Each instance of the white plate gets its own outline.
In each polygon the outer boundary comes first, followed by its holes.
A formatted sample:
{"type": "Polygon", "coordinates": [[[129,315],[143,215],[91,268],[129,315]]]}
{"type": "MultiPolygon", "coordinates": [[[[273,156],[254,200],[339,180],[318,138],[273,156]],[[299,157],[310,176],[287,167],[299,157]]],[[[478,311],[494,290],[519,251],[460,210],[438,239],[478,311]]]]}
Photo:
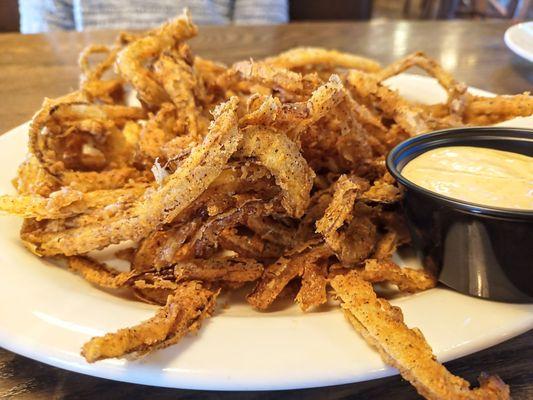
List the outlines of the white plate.
{"type": "MultiPolygon", "coordinates": [[[[181,343],[137,361],[107,360],[88,365],[79,354],[80,346],[91,337],[134,324],[151,316],[156,307],[118,297],[91,286],[81,278],[26,251],[18,240],[19,218],[5,217],[1,220],[0,239],[0,345],[12,351],[57,367],[109,379],[153,385],[182,388],[230,390],[254,390],[304,388],[357,382],[395,374],[395,370],[384,365],[380,358],[359,336],[345,320],[341,312],[335,307],[318,312],[303,314],[295,306],[266,313],[255,312],[240,298],[229,300],[230,306],[219,310],[214,317],[205,322],[198,335],[187,338],[181,343]]],[[[440,287],[419,294],[397,299],[393,303],[402,307],[408,326],[420,327],[439,359],[443,362],[481,350],[533,328],[533,305],[495,303],[470,297],[440,287]]],[[[20,126],[0,138],[0,193],[11,192],[10,181],[26,151],[26,126],[20,126]]],[[[441,101],[444,93],[432,79],[404,74],[389,83],[412,99],[429,102],[441,101]]]]}
{"type": "Polygon", "coordinates": [[[504,40],[506,44],[513,52],[530,61],[533,62],[533,21],[520,23],[507,29],[504,36],[504,40]]]}

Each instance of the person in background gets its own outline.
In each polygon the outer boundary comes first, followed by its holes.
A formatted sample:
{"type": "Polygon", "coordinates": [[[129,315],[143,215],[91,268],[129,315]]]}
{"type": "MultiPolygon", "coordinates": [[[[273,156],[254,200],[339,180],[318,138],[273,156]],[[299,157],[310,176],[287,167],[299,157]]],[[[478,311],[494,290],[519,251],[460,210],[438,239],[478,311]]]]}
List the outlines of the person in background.
{"type": "Polygon", "coordinates": [[[180,13],[184,7],[188,7],[196,24],[263,24],[284,23],[288,21],[288,0],[19,0],[20,22],[20,29],[22,33],[36,33],[60,30],[75,30],[80,31],[94,29],[149,29],[180,13]]]}

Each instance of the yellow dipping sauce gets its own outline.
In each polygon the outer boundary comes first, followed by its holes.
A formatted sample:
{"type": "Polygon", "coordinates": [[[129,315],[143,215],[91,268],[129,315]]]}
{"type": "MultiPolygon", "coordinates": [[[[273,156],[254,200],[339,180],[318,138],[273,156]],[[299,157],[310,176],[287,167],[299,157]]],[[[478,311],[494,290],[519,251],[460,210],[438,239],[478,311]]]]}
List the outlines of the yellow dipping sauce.
{"type": "Polygon", "coordinates": [[[464,146],[453,146],[433,149],[418,156],[406,164],[401,173],[404,177],[419,186],[447,197],[487,206],[506,208],[533,210],[533,158],[515,153],[487,148],[464,146]]]}

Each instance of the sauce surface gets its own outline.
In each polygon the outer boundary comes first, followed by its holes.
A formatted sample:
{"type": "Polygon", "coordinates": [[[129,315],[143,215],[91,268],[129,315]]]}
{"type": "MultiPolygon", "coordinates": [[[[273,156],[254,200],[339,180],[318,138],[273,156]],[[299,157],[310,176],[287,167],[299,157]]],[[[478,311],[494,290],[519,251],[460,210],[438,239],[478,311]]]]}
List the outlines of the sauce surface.
{"type": "Polygon", "coordinates": [[[451,146],[431,150],[420,155],[406,164],[400,173],[408,180],[426,189],[451,198],[487,206],[518,209],[533,210],[533,158],[515,153],[487,148],[464,146],[451,146]]]}

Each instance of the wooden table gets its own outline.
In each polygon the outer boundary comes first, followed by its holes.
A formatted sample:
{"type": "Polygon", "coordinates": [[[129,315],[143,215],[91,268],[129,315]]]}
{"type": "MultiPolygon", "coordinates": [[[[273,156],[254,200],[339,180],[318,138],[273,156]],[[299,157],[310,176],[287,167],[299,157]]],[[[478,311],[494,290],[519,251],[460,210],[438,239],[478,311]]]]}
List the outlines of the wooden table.
{"type": "MultiPolygon", "coordinates": [[[[193,40],[192,46],[197,54],[226,62],[252,57],[261,57],[298,45],[324,46],[364,54],[386,63],[417,50],[423,50],[438,60],[458,78],[473,86],[500,93],[516,93],[533,89],[533,65],[513,55],[503,44],[503,33],[508,26],[507,22],[475,22],[451,21],[444,22],[376,21],[368,23],[339,23],[302,24],[246,28],[240,27],[208,27],[201,29],[201,36],[193,40]]],[[[268,393],[221,393],[163,389],[109,381],[68,372],[39,363],[0,349],[0,398],[30,399],[69,398],[129,399],[136,398],[165,399],[379,399],[417,399],[415,391],[398,376],[362,383],[327,388],[268,393]]],[[[0,34],[0,92],[2,99],[0,110],[0,133],[8,130],[29,119],[45,96],[52,97],[68,92],[77,86],[78,70],[76,63],[78,53],[86,44],[112,41],[117,32],[101,31],[81,33],[62,33],[26,36],[15,34],[0,34]]],[[[514,399],[533,399],[533,330],[516,338],[489,349],[447,364],[452,371],[474,382],[477,375],[482,370],[498,374],[512,387],[514,399]]]]}

